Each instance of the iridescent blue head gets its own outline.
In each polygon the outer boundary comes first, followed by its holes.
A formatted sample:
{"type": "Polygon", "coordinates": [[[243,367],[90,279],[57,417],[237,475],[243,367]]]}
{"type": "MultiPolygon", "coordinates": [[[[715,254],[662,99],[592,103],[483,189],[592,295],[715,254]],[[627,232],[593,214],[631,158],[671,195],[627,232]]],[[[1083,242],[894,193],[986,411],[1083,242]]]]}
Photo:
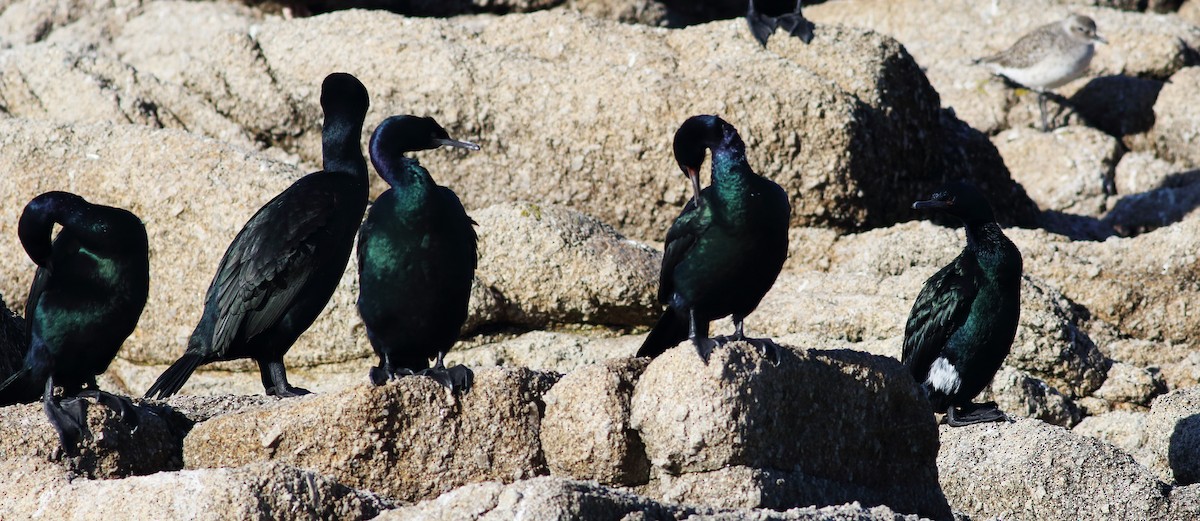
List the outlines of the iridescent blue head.
{"type": "Polygon", "coordinates": [[[959,181],[946,184],[931,196],[930,200],[918,201],[913,204],[913,209],[936,209],[958,218],[968,226],[975,226],[995,222],[994,213],[985,195],[977,188],[971,184],[959,181]]]}
{"type": "Polygon", "coordinates": [[[137,216],[124,209],[92,204],[77,195],[66,192],[52,191],[37,196],[25,206],[18,223],[18,236],[29,257],[39,266],[51,269],[52,251],[52,230],[55,223],[60,224],[95,252],[117,251],[146,251],[148,242],[144,226],[137,216]]]}
{"type": "Polygon", "coordinates": [[[408,115],[396,115],[386,119],[373,131],[369,147],[372,162],[379,174],[391,185],[404,181],[396,178],[405,159],[403,154],[408,152],[433,149],[443,146],[461,148],[473,151],[479,150],[479,146],[473,143],[451,139],[446,130],[437,123],[433,118],[408,115]]]}
{"type": "Polygon", "coordinates": [[[688,118],[675,133],[673,144],[675,158],[684,175],[690,179],[693,187],[695,204],[700,204],[700,187],[699,172],[709,149],[728,148],[742,150],[744,145],[735,128],[727,122],[715,115],[699,115],[688,118]]]}

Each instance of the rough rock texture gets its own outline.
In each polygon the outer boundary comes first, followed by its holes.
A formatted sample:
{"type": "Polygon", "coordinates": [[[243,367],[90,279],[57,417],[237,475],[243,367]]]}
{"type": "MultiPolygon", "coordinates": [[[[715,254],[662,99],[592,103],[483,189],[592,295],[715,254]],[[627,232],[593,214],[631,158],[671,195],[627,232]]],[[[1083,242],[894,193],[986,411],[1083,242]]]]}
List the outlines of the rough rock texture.
{"type": "Polygon", "coordinates": [[[564,376],[545,397],[546,408],[541,431],[541,442],[551,474],[617,485],[638,485],[648,481],[650,468],[640,436],[630,425],[631,403],[634,387],[649,361],[644,358],[625,358],[582,368],[564,376]]]}
{"type": "Polygon", "coordinates": [[[606,335],[594,336],[585,332],[565,332],[533,331],[515,337],[454,350],[447,356],[447,360],[473,367],[480,366],[518,366],[540,371],[568,373],[593,364],[598,364],[610,359],[635,356],[645,335],[628,335],[613,337],[606,335]]]}
{"type": "Polygon", "coordinates": [[[1148,412],[1139,412],[1118,410],[1089,416],[1080,421],[1071,431],[1077,434],[1091,436],[1122,450],[1133,457],[1138,463],[1150,469],[1153,455],[1146,447],[1147,434],[1146,427],[1148,412]]]}
{"type": "Polygon", "coordinates": [[[1155,122],[1153,107],[1165,82],[1158,80],[1116,75],[1098,77],[1088,82],[1070,97],[1070,106],[1076,110],[1081,118],[1091,126],[1101,130],[1110,135],[1122,138],[1128,148],[1146,148],[1141,142],[1145,139],[1142,135],[1151,129],[1155,122]]]}
{"type": "Polygon", "coordinates": [[[539,439],[542,397],[555,378],[523,369],[477,370],[473,389],[458,398],[429,378],[409,377],[381,387],[357,386],[339,393],[287,400],[268,408],[224,415],[196,425],[185,440],[184,459],[188,468],[237,466],[270,460],[320,472],[352,487],[368,489],[404,502],[431,498],[464,484],[492,480],[513,481],[547,473],[539,439]]]}
{"type": "Polygon", "coordinates": [[[670,154],[670,137],[679,123],[694,113],[721,113],[737,126],[750,147],[750,163],[793,193],[793,221],[850,229],[894,222],[907,206],[898,202],[932,188],[949,172],[991,183],[1003,197],[1006,218],[1029,223],[1033,208],[1008,178],[984,139],[939,112],[937,96],[903,48],[884,36],[862,31],[829,27],[810,46],[782,39],[763,52],[740,19],[669,31],[602,21],[558,11],[457,22],[397,17],[375,12],[346,11],[306,19],[263,23],[250,39],[218,38],[198,42],[188,53],[223,58],[217,66],[199,63],[188,73],[189,83],[221,85],[217,80],[235,72],[242,81],[270,72],[271,84],[292,107],[296,120],[283,127],[258,115],[261,95],[205,90],[223,112],[261,119],[242,124],[281,138],[278,144],[315,163],[317,118],[313,79],[336,69],[359,75],[373,95],[369,122],[398,111],[433,115],[454,135],[480,142],[484,149],[476,155],[428,154],[422,159],[436,178],[454,188],[473,209],[513,199],[563,204],[593,215],[638,238],[659,238],[686,199],[687,187],[670,154]],[[357,51],[351,54],[317,43],[335,38],[357,51]],[[402,42],[400,49],[375,42],[402,42]]]}
{"type": "Polygon", "coordinates": [[[1089,216],[1102,216],[1105,212],[1106,190],[1112,183],[1114,171],[1121,154],[1121,144],[1114,138],[1098,130],[1085,127],[1071,126],[1046,133],[1030,128],[1015,129],[998,134],[992,139],[1015,180],[1023,185],[1032,199],[1044,210],[1060,211],[1089,216]]]}
{"type": "Polygon", "coordinates": [[[1127,454],[1094,438],[1074,434],[1069,431],[1034,420],[1022,419],[1008,423],[989,423],[957,428],[943,426],[940,431],[942,445],[937,458],[941,485],[952,507],[973,517],[1052,520],[1097,519],[1175,519],[1169,507],[1166,487],[1147,469],[1139,465],[1127,454]]]}
{"type": "Polygon", "coordinates": [[[476,276],[500,301],[501,317],[496,321],[535,327],[553,323],[604,323],[618,325],[651,325],[660,311],[656,296],[661,253],[651,248],[628,239],[594,218],[563,207],[527,203],[495,206],[471,213],[477,222],[481,254],[476,276]]]}
{"type": "Polygon", "coordinates": [[[1038,419],[1047,423],[1070,428],[1080,422],[1083,413],[1073,400],[1045,382],[1022,371],[1006,365],[998,371],[989,387],[980,395],[977,401],[995,401],[1002,410],[1011,417],[1016,416],[1038,419]]]}
{"type": "Polygon", "coordinates": [[[171,418],[158,415],[153,408],[137,407],[136,430],[121,420],[117,412],[104,405],[88,399],[87,414],[87,427],[92,437],[81,440],[77,455],[59,458],[60,442],[43,409],[41,402],[0,407],[0,460],[35,459],[41,461],[53,459],[60,461],[63,469],[90,478],[115,478],[133,475],[149,474],[165,470],[176,470],[182,467],[182,433],[171,418]]]}
{"type": "Polygon", "coordinates": [[[1169,160],[1173,160],[1189,168],[1200,168],[1200,130],[1196,123],[1200,118],[1200,110],[1195,102],[1195,93],[1200,91],[1200,67],[1189,67],[1171,76],[1170,81],[1163,88],[1154,105],[1155,124],[1153,130],[1153,141],[1157,154],[1169,160]]]}
{"type": "Polygon", "coordinates": [[[1190,388],[1171,392],[1155,399],[1145,422],[1146,441],[1145,447],[1150,454],[1149,467],[1165,481],[1185,485],[1200,482],[1200,389],[1190,388]]]}
{"type": "Polygon", "coordinates": [[[589,16],[614,20],[629,23],[639,23],[647,25],[658,26],[666,25],[669,21],[669,15],[667,7],[664,3],[658,0],[568,0],[563,4],[568,8],[589,16]]]}
{"type": "Polygon", "coordinates": [[[355,520],[371,518],[392,505],[371,493],[355,490],[319,474],[274,463],[261,463],[238,468],[190,470],[108,480],[75,479],[56,465],[34,458],[0,460],[0,471],[5,477],[5,493],[0,495],[0,519],[86,520],[107,519],[210,520],[243,519],[315,520],[355,520]]]}
{"type": "MultiPolygon", "coordinates": [[[[939,490],[934,462],[938,444],[928,403],[919,396],[906,369],[893,359],[848,350],[796,351],[782,346],[780,366],[773,366],[749,344],[733,343],[715,351],[707,366],[686,343],[659,356],[647,368],[634,389],[631,425],[638,430],[655,471],[672,476],[712,472],[736,466],[804,474],[811,480],[842,485],[804,488],[789,498],[795,504],[838,504],[855,499],[932,517],[948,517],[949,510],[939,490]]],[[[742,508],[761,506],[754,502],[771,493],[769,489],[761,494],[737,494],[748,501],[742,508]]],[[[663,495],[672,491],[669,477],[660,482],[663,495]]],[[[705,497],[689,497],[689,501],[704,502],[705,497]]],[[[715,497],[711,501],[722,502],[730,499],[715,497]]]]}
{"type": "Polygon", "coordinates": [[[884,507],[864,508],[856,503],[822,508],[795,508],[782,512],[766,510],[728,510],[664,503],[594,483],[553,477],[539,477],[506,485],[498,482],[488,482],[466,486],[437,498],[383,513],[378,519],[384,521],[422,520],[435,519],[449,521],[531,519],[587,519],[591,520],[686,519],[697,521],[885,521],[916,520],[918,516],[904,516],[884,507]]]}

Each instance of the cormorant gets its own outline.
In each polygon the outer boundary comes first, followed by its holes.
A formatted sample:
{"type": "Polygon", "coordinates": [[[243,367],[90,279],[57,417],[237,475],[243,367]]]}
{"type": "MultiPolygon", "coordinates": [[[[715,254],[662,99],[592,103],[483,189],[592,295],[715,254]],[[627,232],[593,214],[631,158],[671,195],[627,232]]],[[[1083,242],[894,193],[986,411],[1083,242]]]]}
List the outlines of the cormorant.
{"type": "Polygon", "coordinates": [[[679,166],[698,188],[698,176],[708,148],[712,150],[712,183],[686,206],[667,232],[658,297],[667,308],[638,351],[637,356],[655,357],[689,337],[706,363],[713,348],[729,340],[749,340],[778,362],[778,353],[769,341],[746,338],[743,331],[743,319],[753,311],[775,281],[787,256],[790,204],[786,192],[777,184],[753,172],[745,157],[745,145],[734,127],[717,116],[701,115],[687,119],[675,134],[673,148],[679,166]],[[708,339],[708,322],[732,314],[736,330],[732,338],[708,339]]]}
{"type": "Polygon", "coordinates": [[[959,256],[928,279],[914,304],[906,325],[902,360],[926,392],[937,413],[947,413],[947,423],[955,427],[975,423],[1005,420],[1006,416],[993,403],[975,404],[971,402],[990,382],[1008,354],[1015,336],[1020,312],[1022,257],[1015,245],[1003,234],[984,195],[970,184],[952,183],[933,195],[931,200],[914,202],[913,209],[938,209],[960,219],[965,224],[967,244],[959,256]]]}
{"type": "Polygon", "coordinates": [[[178,391],[198,366],[212,361],[251,358],[257,362],[266,394],[287,397],[309,392],[288,384],[282,358],[299,336],[311,325],[330,299],[347,265],[356,232],[366,207],[368,196],[367,169],[359,141],[369,101],[365,87],[354,76],[336,72],[326,77],[322,85],[321,104],[325,117],[322,132],[323,170],[303,177],[262,207],[245,225],[226,250],[208,290],[203,313],[183,356],[169,367],[146,393],[146,397],[167,398],[178,391]]]}
{"type": "Polygon", "coordinates": [[[73,452],[80,438],[87,434],[86,401],[75,397],[91,396],[121,413],[122,419],[136,428],[137,418],[130,400],[99,391],[95,376],[103,373],[136,326],[147,299],[149,283],[148,241],[142,220],[127,210],[89,203],[78,195],[55,191],[37,196],[26,205],[18,224],[18,237],[29,256],[38,266],[26,305],[28,348],[23,367],[0,386],[0,405],[33,400],[41,390],[44,408],[65,452],[73,452]],[[66,401],[54,397],[54,387],[61,387],[66,401]],[[52,228],[57,223],[63,227],[51,243],[52,228]]]}
{"type": "Polygon", "coordinates": [[[371,160],[378,173],[390,186],[371,207],[360,230],[358,248],[360,291],[357,303],[372,346],[381,363],[370,371],[371,381],[377,386],[400,376],[416,374],[429,376],[450,389],[469,389],[474,376],[466,366],[444,367],[444,357],[456,341],[465,319],[477,256],[477,238],[472,220],[453,191],[437,184],[415,158],[404,157],[404,153],[447,146],[478,150],[475,144],[453,140],[431,117],[390,116],[375,129],[369,144],[371,160]],[[429,369],[429,359],[436,357],[436,365],[429,369]]]}
{"type": "Polygon", "coordinates": [[[813,37],[813,24],[801,15],[802,0],[749,0],[748,10],[746,18],[752,34],[761,45],[765,47],[770,36],[780,27],[790,35],[799,38],[806,44],[810,43],[813,37]]]}

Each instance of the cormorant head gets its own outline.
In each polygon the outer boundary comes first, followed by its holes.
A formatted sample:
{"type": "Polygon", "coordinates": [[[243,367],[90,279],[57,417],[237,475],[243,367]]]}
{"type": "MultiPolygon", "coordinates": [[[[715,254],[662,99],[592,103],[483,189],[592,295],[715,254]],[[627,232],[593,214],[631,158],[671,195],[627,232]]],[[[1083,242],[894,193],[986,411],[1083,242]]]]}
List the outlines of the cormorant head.
{"type": "Polygon", "coordinates": [[[323,80],[320,101],[327,120],[332,115],[345,115],[360,120],[364,119],[369,105],[369,98],[366,88],[357,78],[350,74],[337,72],[330,74],[323,80]]]}
{"type": "Polygon", "coordinates": [[[691,181],[694,192],[694,201],[700,205],[700,186],[699,173],[704,161],[707,150],[714,148],[728,141],[740,140],[734,127],[716,115],[697,115],[689,118],[681,125],[675,134],[673,144],[674,155],[681,170],[691,181]]]}
{"type": "Polygon", "coordinates": [[[394,177],[399,173],[399,166],[405,152],[434,149],[443,146],[447,146],[472,150],[480,150],[479,146],[473,143],[451,139],[446,131],[433,118],[408,115],[398,115],[389,117],[377,126],[372,135],[369,145],[371,159],[378,173],[390,184],[394,185],[405,180],[394,177]]]}
{"type": "Polygon", "coordinates": [[[51,191],[37,196],[26,205],[19,219],[18,226],[18,238],[32,261],[40,267],[50,269],[52,256],[51,235],[55,222],[61,220],[61,216],[67,212],[76,211],[78,207],[86,203],[81,197],[67,192],[51,191]]]}
{"type": "Polygon", "coordinates": [[[912,209],[937,209],[959,218],[968,226],[995,222],[995,218],[989,202],[981,191],[969,183],[959,181],[947,184],[934,193],[929,200],[917,201],[912,205],[912,209]]]}
{"type": "Polygon", "coordinates": [[[1071,14],[1063,21],[1063,25],[1067,32],[1076,39],[1088,42],[1092,42],[1107,43],[1107,40],[1097,34],[1097,30],[1095,22],[1089,17],[1083,15],[1071,14]]]}

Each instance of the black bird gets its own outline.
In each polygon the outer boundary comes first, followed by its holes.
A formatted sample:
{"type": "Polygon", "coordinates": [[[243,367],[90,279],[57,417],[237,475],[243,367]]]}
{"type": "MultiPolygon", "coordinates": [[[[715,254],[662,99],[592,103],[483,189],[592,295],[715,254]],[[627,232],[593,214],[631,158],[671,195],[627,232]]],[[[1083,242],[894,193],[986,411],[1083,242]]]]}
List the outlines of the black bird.
{"type": "Polygon", "coordinates": [[[47,192],[29,201],[19,220],[18,233],[21,243],[38,268],[26,304],[28,350],[23,367],[0,386],[0,405],[33,400],[41,390],[44,408],[66,452],[73,452],[79,439],[86,434],[86,402],[75,397],[91,396],[120,412],[122,418],[136,428],[137,417],[130,400],[99,391],[95,376],[103,373],[136,326],[147,299],[149,283],[148,241],[144,225],[138,217],[123,209],[89,203],[77,195],[64,192],[47,192]],[[50,241],[54,224],[63,226],[55,239],[50,241]],[[65,401],[54,397],[54,387],[61,387],[65,401]]]}
{"type": "Polygon", "coordinates": [[[799,38],[806,44],[810,43],[813,37],[814,25],[801,14],[802,0],[749,0],[748,12],[746,18],[751,31],[756,40],[765,47],[770,36],[775,32],[777,28],[781,28],[791,36],[799,38]]]}
{"type": "Polygon", "coordinates": [[[303,177],[262,207],[245,225],[227,249],[207,292],[204,310],[183,356],[169,367],[146,393],[146,397],[166,398],[177,392],[199,365],[213,361],[252,358],[257,362],[266,394],[288,397],[309,392],[288,384],[282,357],[325,307],[344,272],[368,199],[368,173],[359,141],[369,101],[365,86],[350,74],[333,73],[322,82],[321,103],[325,118],[322,130],[323,170],[303,177]]]}
{"type": "Polygon", "coordinates": [[[712,150],[712,182],[686,205],[667,232],[658,297],[667,308],[638,351],[637,356],[655,357],[689,337],[706,363],[713,348],[729,340],[749,340],[777,361],[775,346],[767,341],[745,338],[742,322],[757,306],[775,281],[787,256],[790,204],[786,193],[779,185],[753,172],[746,159],[745,145],[734,127],[717,116],[703,115],[690,117],[676,132],[673,147],[676,160],[695,188],[699,187],[699,172],[708,149],[712,150]],[[733,338],[708,339],[708,322],[731,314],[736,328],[733,338]]]}
{"type": "Polygon", "coordinates": [[[970,401],[989,384],[1009,352],[1016,333],[1020,309],[1022,257],[1015,245],[1003,234],[984,195],[977,189],[965,183],[953,183],[934,194],[930,200],[914,202],[913,209],[938,209],[958,218],[965,224],[967,245],[956,259],[929,278],[915,301],[906,326],[902,360],[926,392],[937,413],[947,413],[947,423],[952,426],[1003,420],[1007,417],[993,403],[974,404],[970,401]]]}
{"type": "Polygon", "coordinates": [[[474,225],[454,191],[437,184],[415,158],[404,157],[403,153],[447,146],[478,150],[475,144],[450,139],[446,131],[430,117],[391,116],[374,130],[369,146],[372,163],[379,174],[390,186],[371,207],[359,233],[358,252],[360,291],[357,303],[370,341],[381,362],[369,372],[375,386],[405,375],[419,374],[433,377],[449,389],[469,389],[473,379],[472,371],[461,365],[446,369],[443,358],[456,341],[465,320],[474,271],[477,264],[477,238],[474,225]],[[429,369],[429,359],[436,357],[436,365],[429,369]]]}

